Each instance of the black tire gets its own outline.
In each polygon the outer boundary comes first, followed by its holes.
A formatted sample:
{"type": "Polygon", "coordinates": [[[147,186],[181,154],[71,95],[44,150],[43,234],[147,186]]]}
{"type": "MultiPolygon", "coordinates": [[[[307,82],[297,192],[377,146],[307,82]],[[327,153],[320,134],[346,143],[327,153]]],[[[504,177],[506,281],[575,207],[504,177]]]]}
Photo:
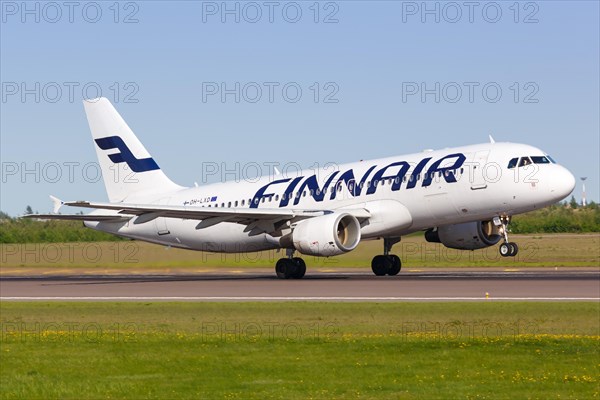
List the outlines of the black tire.
{"type": "Polygon", "coordinates": [[[282,279],[286,279],[287,265],[287,260],[285,259],[279,259],[276,264],[276,267],[275,267],[277,278],[282,279]]]}
{"type": "Polygon", "coordinates": [[[381,255],[373,257],[371,265],[373,273],[377,276],[384,276],[390,271],[392,264],[391,260],[388,257],[381,255]]]}
{"type": "Polygon", "coordinates": [[[290,260],[286,258],[282,258],[277,261],[276,266],[276,274],[279,279],[289,279],[293,278],[294,274],[296,274],[298,269],[295,263],[290,260]]]}
{"type": "Polygon", "coordinates": [[[510,255],[511,257],[515,257],[518,253],[519,249],[518,245],[515,243],[511,242],[510,244],[509,242],[510,250],[510,255]]]}
{"type": "Polygon", "coordinates": [[[295,265],[295,272],[292,277],[294,279],[302,279],[304,276],[306,272],[306,265],[303,259],[298,257],[293,257],[292,261],[295,265]]]}
{"type": "Polygon", "coordinates": [[[388,258],[389,258],[391,262],[391,266],[387,274],[391,276],[397,275],[400,272],[401,268],[401,262],[400,258],[396,255],[389,255],[388,258]]]}
{"type": "Polygon", "coordinates": [[[510,256],[512,251],[512,245],[511,247],[510,243],[502,243],[499,248],[499,252],[502,257],[508,257],[510,256]]]}

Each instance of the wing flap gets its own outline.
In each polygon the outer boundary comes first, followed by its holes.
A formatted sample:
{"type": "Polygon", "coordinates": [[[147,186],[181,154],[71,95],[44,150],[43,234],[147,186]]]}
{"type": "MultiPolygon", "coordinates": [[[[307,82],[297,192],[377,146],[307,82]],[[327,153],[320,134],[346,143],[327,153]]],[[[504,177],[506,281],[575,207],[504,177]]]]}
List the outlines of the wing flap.
{"type": "Polygon", "coordinates": [[[69,206],[98,209],[113,210],[118,212],[119,214],[140,215],[151,213],[153,217],[163,217],[187,219],[203,220],[215,217],[223,218],[228,216],[227,221],[232,222],[236,222],[281,218],[285,219],[308,218],[323,215],[332,211],[322,210],[300,210],[276,209],[222,208],[223,209],[180,206],[160,205],[153,205],[118,203],[96,203],[84,201],[63,202],[63,204],[69,206]]]}
{"type": "Polygon", "coordinates": [[[118,215],[103,215],[81,214],[30,214],[20,217],[23,218],[46,220],[65,220],[86,221],[109,222],[121,222],[126,221],[132,218],[132,216],[118,215]]]}

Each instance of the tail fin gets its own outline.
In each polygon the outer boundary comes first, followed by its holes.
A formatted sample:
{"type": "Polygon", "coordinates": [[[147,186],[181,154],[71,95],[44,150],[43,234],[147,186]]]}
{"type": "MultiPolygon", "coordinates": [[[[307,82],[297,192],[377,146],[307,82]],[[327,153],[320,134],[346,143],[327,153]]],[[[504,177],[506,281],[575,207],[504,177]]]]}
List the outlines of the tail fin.
{"type": "Polygon", "coordinates": [[[84,106],[94,142],[108,197],[110,202],[121,202],[130,197],[148,196],[177,190],[182,188],[170,180],[164,173],[106,97],[84,101],[84,106]]]}

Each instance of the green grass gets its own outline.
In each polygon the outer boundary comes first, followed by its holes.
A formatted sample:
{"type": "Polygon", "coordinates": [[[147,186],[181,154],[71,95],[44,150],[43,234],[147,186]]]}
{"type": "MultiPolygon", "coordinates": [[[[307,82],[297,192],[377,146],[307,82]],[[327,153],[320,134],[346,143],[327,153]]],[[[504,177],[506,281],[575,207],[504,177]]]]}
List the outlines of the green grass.
{"type": "MultiPolygon", "coordinates": [[[[83,270],[87,269],[91,272],[108,272],[115,269],[125,269],[133,273],[137,270],[145,271],[151,269],[169,272],[173,269],[183,269],[191,272],[195,269],[222,268],[273,267],[277,259],[283,256],[283,252],[269,251],[255,253],[227,254],[211,253],[169,248],[163,246],[134,241],[118,242],[66,243],[10,244],[0,245],[0,257],[2,261],[0,269],[1,274],[56,272],[66,269],[68,273],[73,269],[83,270]]],[[[515,268],[538,267],[598,267],[600,263],[600,234],[555,234],[551,235],[511,235],[511,239],[519,244],[520,252],[516,258],[504,258],[499,255],[497,246],[475,251],[464,251],[449,249],[440,244],[426,242],[422,235],[404,237],[400,243],[394,246],[394,252],[400,256],[405,268],[437,267],[502,267],[515,268]]],[[[382,252],[382,241],[364,241],[353,251],[337,257],[325,258],[305,256],[308,268],[359,267],[369,269],[372,256],[382,252]]]]}
{"type": "Polygon", "coordinates": [[[0,304],[2,330],[0,376],[2,387],[0,398],[257,398],[323,398],[540,398],[598,398],[600,394],[600,305],[596,303],[268,303],[5,303],[0,304]]]}

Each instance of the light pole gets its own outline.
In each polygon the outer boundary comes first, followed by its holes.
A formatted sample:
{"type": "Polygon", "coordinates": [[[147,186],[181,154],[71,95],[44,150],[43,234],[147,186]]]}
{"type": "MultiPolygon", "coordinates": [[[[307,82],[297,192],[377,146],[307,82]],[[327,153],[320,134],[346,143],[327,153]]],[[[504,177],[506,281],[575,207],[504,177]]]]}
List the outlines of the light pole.
{"type": "Polygon", "coordinates": [[[587,203],[586,201],[586,197],[585,180],[588,178],[586,177],[581,177],[582,185],[582,207],[585,207],[587,203]]]}

